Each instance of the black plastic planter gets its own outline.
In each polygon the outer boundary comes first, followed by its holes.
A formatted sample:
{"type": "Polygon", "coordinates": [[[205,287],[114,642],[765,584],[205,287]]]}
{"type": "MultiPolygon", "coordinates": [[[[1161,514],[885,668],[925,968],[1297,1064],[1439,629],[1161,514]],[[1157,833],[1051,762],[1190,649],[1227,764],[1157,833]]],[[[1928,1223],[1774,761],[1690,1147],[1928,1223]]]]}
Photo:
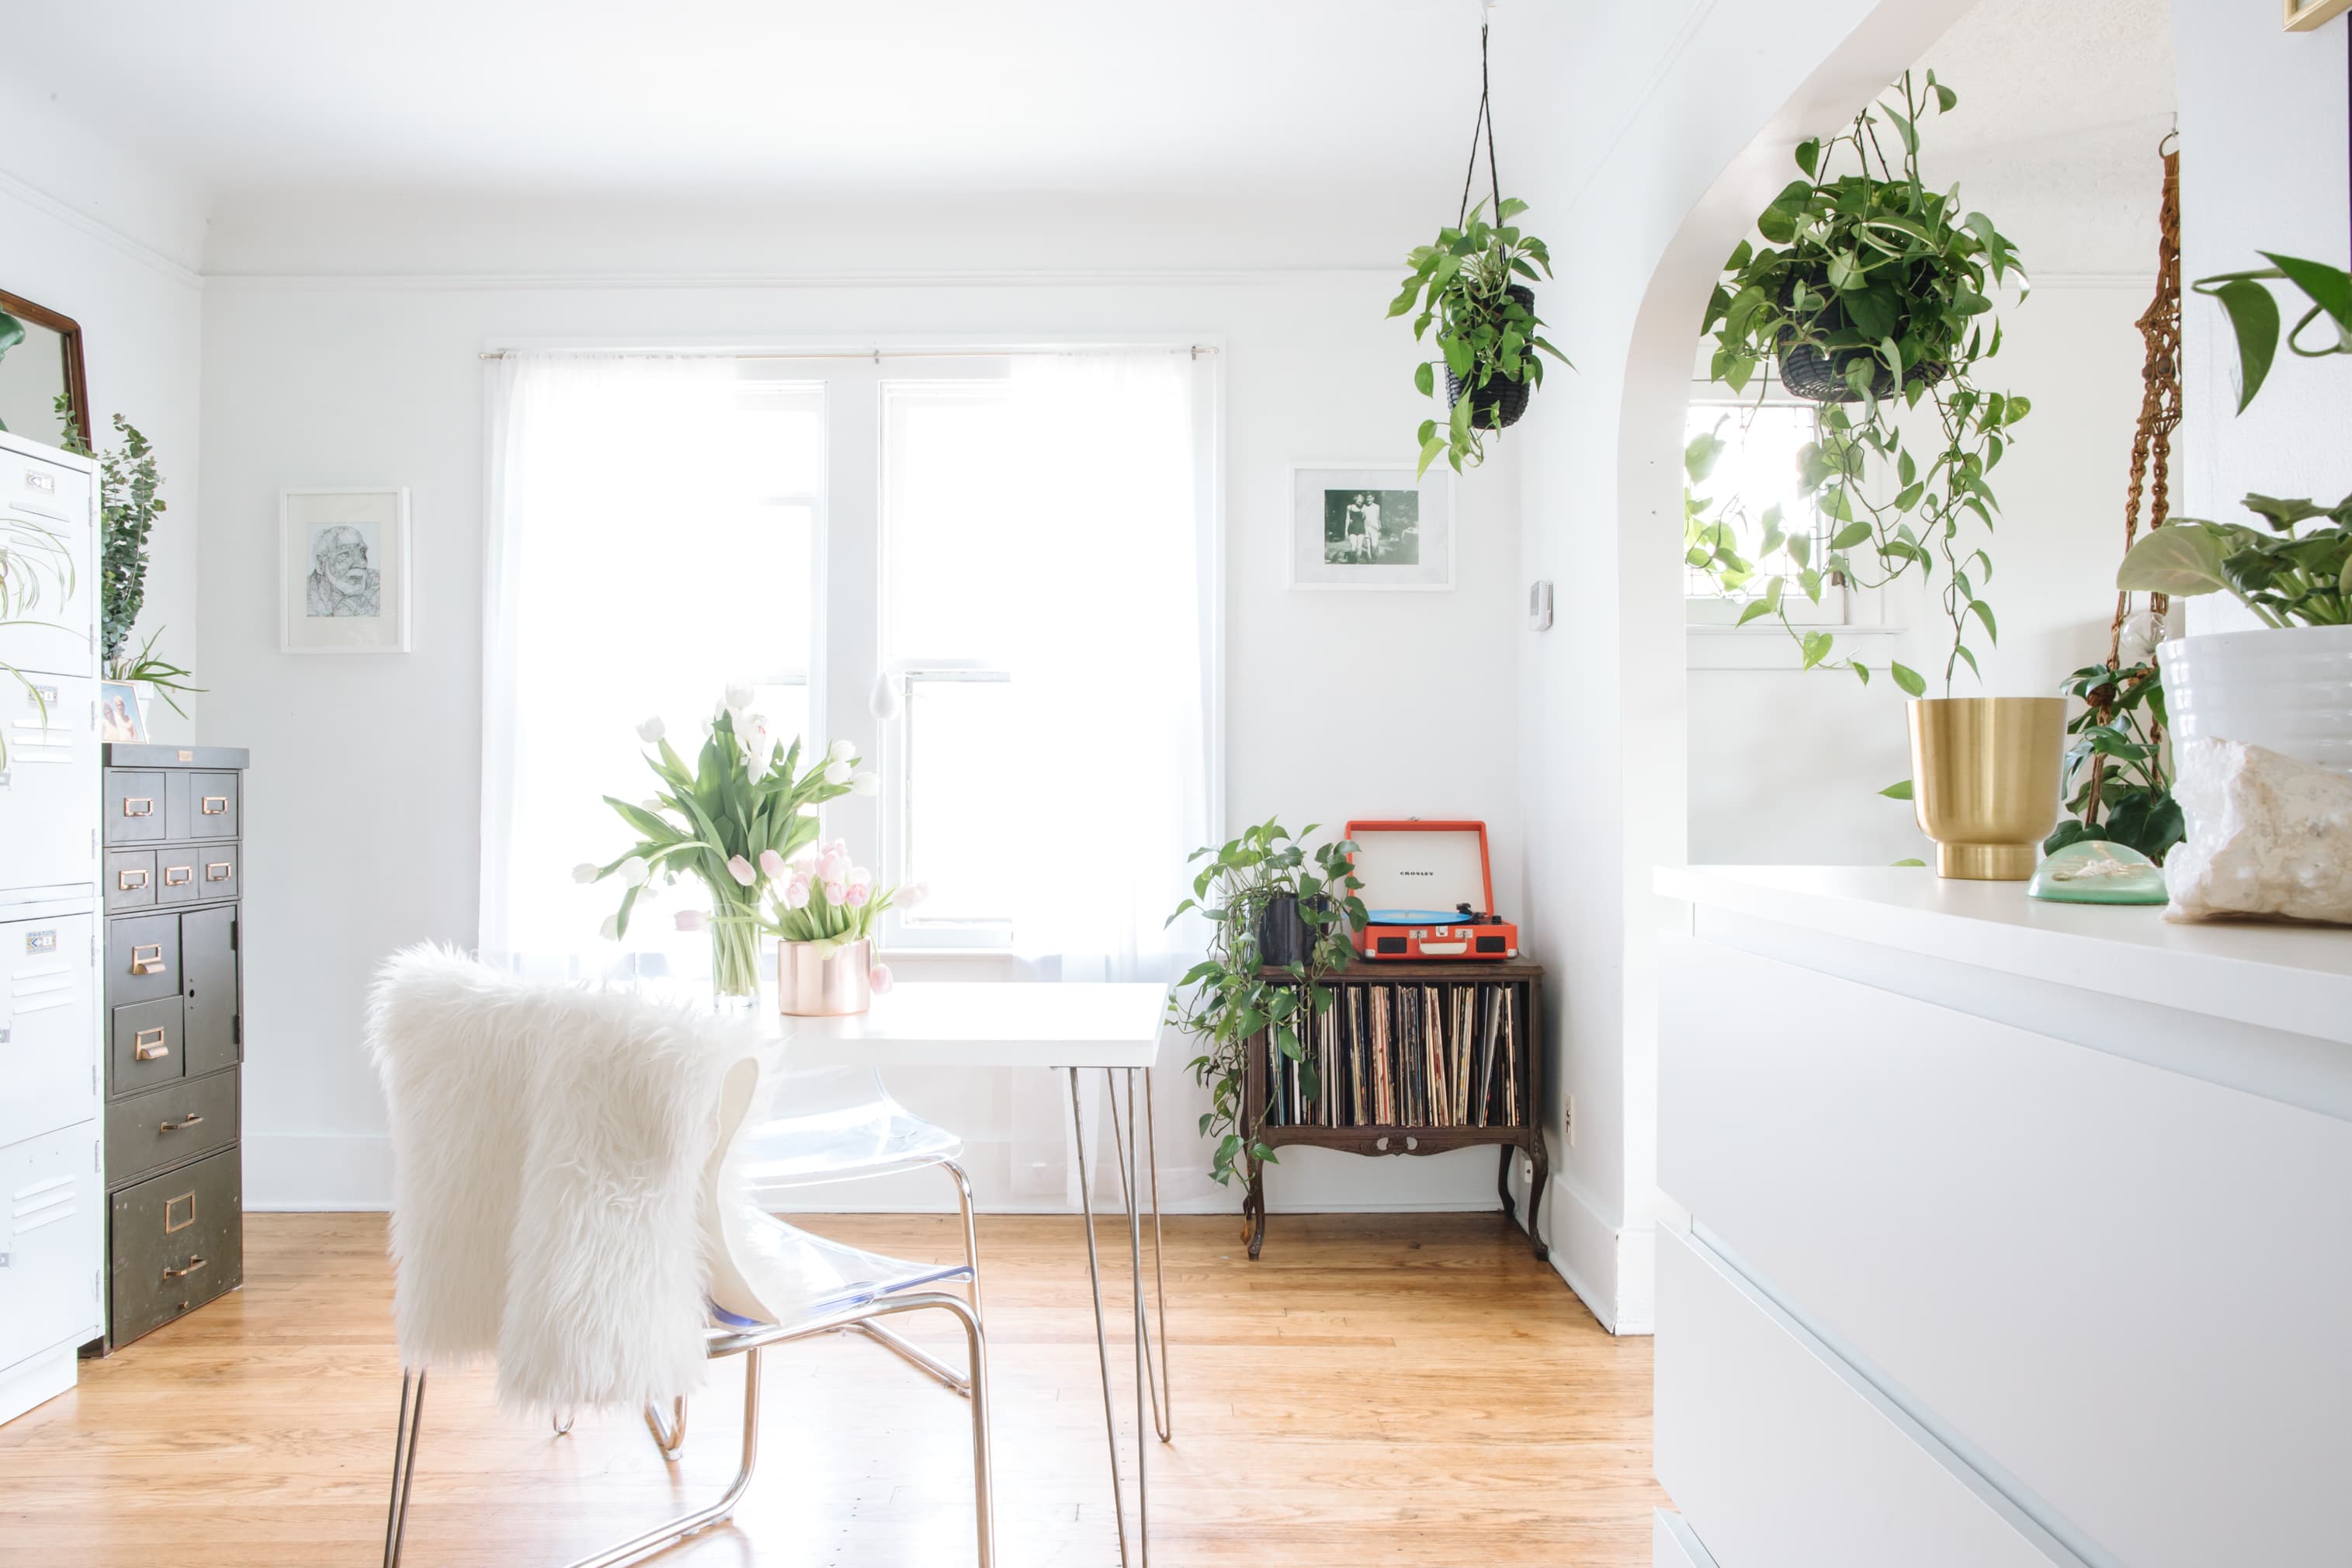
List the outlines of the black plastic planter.
{"type": "MultiPolygon", "coordinates": [[[[1265,964],[1278,965],[1307,963],[1317,939],[1317,929],[1300,915],[1299,900],[1293,895],[1280,895],[1270,900],[1261,913],[1259,923],[1260,959],[1265,964]]],[[[1324,906],[1317,900],[1313,906],[1319,910],[1324,906]]]]}
{"type": "MultiPolygon", "coordinates": [[[[1861,395],[1847,380],[1848,368],[1858,359],[1868,359],[1874,365],[1871,395],[1883,399],[1895,392],[1894,375],[1873,347],[1835,348],[1826,353],[1813,344],[1798,342],[1793,330],[1780,334],[1778,346],[1778,374],[1782,385],[1792,395],[1811,402],[1844,404],[1861,401],[1861,395]]],[[[1844,311],[1831,294],[1824,273],[1803,279],[1811,292],[1831,300],[1814,323],[1828,334],[1844,331],[1851,325],[1844,311]]],[[[1906,367],[1905,385],[1934,386],[1948,374],[1948,364],[1939,361],[1923,361],[1906,367]]],[[[1794,296],[1793,279],[1780,295],[1784,310],[1794,296]]]]}

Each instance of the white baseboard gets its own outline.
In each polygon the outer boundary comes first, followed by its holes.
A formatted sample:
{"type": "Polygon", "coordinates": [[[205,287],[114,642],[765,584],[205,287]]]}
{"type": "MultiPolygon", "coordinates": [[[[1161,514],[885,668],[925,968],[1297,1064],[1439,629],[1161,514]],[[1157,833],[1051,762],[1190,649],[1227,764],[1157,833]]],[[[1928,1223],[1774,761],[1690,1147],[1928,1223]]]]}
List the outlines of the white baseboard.
{"type": "Polygon", "coordinates": [[[0,1425],[11,1421],[75,1386],[78,1376],[78,1347],[68,1343],[23,1361],[0,1376],[0,1425]]]}
{"type": "Polygon", "coordinates": [[[1646,1335],[1654,1331],[1654,1278],[1655,1234],[1654,1226],[1623,1226],[1607,1218],[1559,1172],[1552,1175],[1543,1226],[1549,1247],[1551,1264],[1606,1330],[1618,1335],[1646,1335]]]}
{"type": "Polygon", "coordinates": [[[246,1136],[242,1141],[244,1205],[247,1212],[381,1212],[390,1207],[392,1160],[388,1135],[332,1135],[265,1134],[246,1136]]]}
{"type": "MultiPolygon", "coordinates": [[[[253,1134],[243,1140],[245,1207],[247,1212],[383,1212],[390,1207],[392,1165],[389,1140],[385,1135],[253,1134]]],[[[1377,1172],[1392,1179],[1385,1186],[1358,1180],[1374,1189],[1361,1200],[1336,1198],[1323,1182],[1304,1182],[1286,1202],[1281,1189],[1289,1180],[1270,1175],[1268,1197],[1271,1213],[1477,1213],[1494,1208],[1492,1194],[1464,1194],[1459,1180],[1412,1184],[1396,1178],[1437,1172],[1425,1163],[1413,1172],[1377,1172]]],[[[955,1212],[954,1192],[933,1172],[916,1172],[810,1189],[784,1212],[824,1213],[955,1212]]],[[[1018,1199],[990,1191],[984,1155],[972,1163],[981,1210],[986,1213],[1075,1213],[1074,1205],[1049,1200],[1018,1199]]],[[[1168,1200],[1167,1213],[1228,1215],[1238,1221],[1242,1189],[1168,1200]]]]}

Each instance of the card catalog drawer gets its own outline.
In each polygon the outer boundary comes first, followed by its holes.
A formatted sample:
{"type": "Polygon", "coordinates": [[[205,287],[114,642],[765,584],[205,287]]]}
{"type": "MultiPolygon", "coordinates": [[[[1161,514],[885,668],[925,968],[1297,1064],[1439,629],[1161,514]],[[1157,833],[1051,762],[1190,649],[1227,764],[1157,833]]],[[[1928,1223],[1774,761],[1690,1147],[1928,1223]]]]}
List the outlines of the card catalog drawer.
{"type": "Polygon", "coordinates": [[[208,902],[232,899],[237,897],[239,878],[239,847],[232,843],[198,847],[194,852],[194,900],[208,902]]]}
{"type": "Polygon", "coordinates": [[[173,775],[171,781],[174,808],[172,814],[173,837],[197,840],[233,838],[238,835],[240,778],[236,773],[190,773],[173,775]],[[183,790],[184,794],[184,812],[178,808],[183,790]]]}
{"type": "Polygon", "coordinates": [[[238,1127],[238,1079],[236,1073],[218,1073],[138,1094],[115,1102],[109,1108],[106,1154],[109,1183],[117,1183],[211,1152],[236,1141],[238,1127]]]}
{"type": "Polygon", "coordinates": [[[153,906],[158,900],[158,856],[154,850],[110,851],[106,855],[102,882],[106,909],[109,913],[153,906]]]}
{"type": "Polygon", "coordinates": [[[115,1095],[178,1079],[184,1076],[186,1058],[182,997],[175,996],[114,1008],[111,1020],[110,1091],[115,1095]]]}
{"type": "Polygon", "coordinates": [[[110,920],[107,935],[107,996],[117,1006],[180,994],[179,917],[175,912],[110,920]]]}
{"type": "Polygon", "coordinates": [[[241,1283],[241,1180],[237,1150],[231,1148],[115,1194],[111,1205],[112,1340],[120,1346],[241,1283]]]}
{"type": "Polygon", "coordinates": [[[109,770],[105,776],[103,801],[104,841],[110,846],[161,841],[165,836],[165,774],[159,771],[109,770]]]}

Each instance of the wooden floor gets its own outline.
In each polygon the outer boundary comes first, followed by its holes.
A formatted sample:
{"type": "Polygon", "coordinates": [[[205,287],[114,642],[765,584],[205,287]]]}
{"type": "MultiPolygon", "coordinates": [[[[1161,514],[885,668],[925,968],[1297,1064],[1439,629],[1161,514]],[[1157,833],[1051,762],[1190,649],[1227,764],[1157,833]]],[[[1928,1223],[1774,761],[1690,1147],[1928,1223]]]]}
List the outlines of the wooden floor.
{"type": "MultiPolygon", "coordinates": [[[[1497,1216],[1275,1216],[1261,1263],[1249,1263],[1230,1218],[1170,1221],[1174,1443],[1152,1451],[1153,1557],[1159,1564],[1647,1564],[1650,1510],[1665,1500],[1650,1477],[1651,1342],[1612,1339],[1497,1216]]],[[[90,1568],[321,1568],[378,1563],[398,1384],[380,1216],[258,1215],[248,1220],[245,1289],[102,1362],[84,1362],[79,1387],[0,1429],[0,1563],[90,1568]]],[[[656,1560],[674,1565],[957,1564],[972,1562],[968,1428],[963,1404],[869,1342],[836,1337],[768,1354],[760,1477],[734,1520],[656,1560]]],[[[740,1373],[727,1365],[695,1409],[686,1459],[667,1468],[635,1417],[583,1418],[570,1437],[497,1410],[487,1374],[435,1375],[408,1535],[411,1566],[562,1564],[716,1494],[733,1472],[740,1430],[740,1373]]],[[[999,1560],[1006,1568],[1117,1563],[1082,1247],[1075,1219],[1005,1217],[982,1221],[1000,1516],[999,1560]]],[[[909,1258],[955,1255],[950,1222],[919,1215],[809,1221],[830,1235],[909,1258]]],[[[913,1332],[942,1349],[960,1342],[945,1321],[913,1332]]]]}

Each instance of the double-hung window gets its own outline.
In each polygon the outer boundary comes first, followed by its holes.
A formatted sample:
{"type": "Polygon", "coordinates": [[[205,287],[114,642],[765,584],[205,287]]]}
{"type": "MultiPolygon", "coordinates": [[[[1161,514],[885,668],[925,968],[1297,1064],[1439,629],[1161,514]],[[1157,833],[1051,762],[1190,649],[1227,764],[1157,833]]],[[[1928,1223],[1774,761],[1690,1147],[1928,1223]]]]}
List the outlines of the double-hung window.
{"type": "Polygon", "coordinates": [[[1762,394],[1727,399],[1719,384],[1700,383],[1688,407],[1685,426],[1686,543],[1706,553],[1724,542],[1750,568],[1744,580],[1727,583],[1701,566],[1685,563],[1685,587],[1688,620],[1693,626],[1733,626],[1775,577],[1780,580],[1779,605],[1799,625],[1838,625],[1846,619],[1846,586],[1825,569],[1830,531],[1820,510],[1801,481],[1802,452],[1815,439],[1812,406],[1768,384],[1762,394]],[[1807,570],[1819,573],[1817,599],[1801,585],[1807,570]]]}
{"type": "MultiPolygon", "coordinates": [[[[611,858],[627,835],[601,797],[650,795],[635,726],[656,715],[688,762],[724,687],[744,683],[773,733],[854,743],[883,787],[828,804],[823,825],[884,883],[924,882],[929,899],[887,921],[886,947],[1139,953],[1178,897],[1182,848],[1205,840],[1213,772],[1213,479],[1202,431],[1212,384],[1188,353],[1160,347],[1124,353],[681,357],[525,355],[493,379],[492,587],[486,663],[483,944],[557,952],[589,947],[617,891],[571,881],[574,863],[611,858]],[[1109,802],[1154,818],[1107,835],[1109,802]],[[1090,901],[1079,921],[1063,918],[1072,897],[1090,901]]],[[[689,952],[670,917],[698,893],[686,883],[640,910],[630,944],[689,952]]]]}

